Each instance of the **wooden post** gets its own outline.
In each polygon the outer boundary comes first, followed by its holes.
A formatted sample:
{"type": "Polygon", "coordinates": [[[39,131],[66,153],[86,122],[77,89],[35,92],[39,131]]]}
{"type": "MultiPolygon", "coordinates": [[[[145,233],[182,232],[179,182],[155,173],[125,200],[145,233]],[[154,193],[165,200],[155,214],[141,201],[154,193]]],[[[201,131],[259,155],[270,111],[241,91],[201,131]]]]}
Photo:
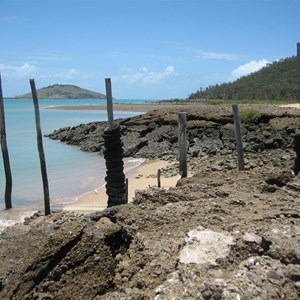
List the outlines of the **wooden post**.
{"type": "Polygon", "coordinates": [[[182,178],[187,176],[187,151],[186,132],[186,112],[183,112],[178,114],[178,119],[179,125],[178,132],[179,152],[179,173],[182,178]]]}
{"type": "Polygon", "coordinates": [[[40,164],[42,177],[44,196],[44,201],[45,215],[49,215],[51,213],[50,210],[50,203],[49,190],[47,174],[45,158],[43,146],[42,135],[40,121],[40,117],[38,99],[35,83],[34,79],[30,79],[30,84],[32,93],[33,103],[34,103],[35,117],[37,136],[37,143],[40,161],[40,164]]]}
{"type": "Polygon", "coordinates": [[[9,156],[6,139],[5,115],[4,110],[4,102],[2,90],[1,75],[0,73],[0,123],[1,129],[0,127],[1,137],[1,145],[3,161],[5,173],[6,181],[5,191],[4,198],[6,210],[12,208],[11,196],[12,192],[12,178],[10,164],[9,156]]]}
{"type": "Polygon", "coordinates": [[[126,192],[126,196],[125,194],[126,199],[126,203],[128,203],[129,193],[129,181],[127,177],[125,180],[126,192]]]}
{"type": "Polygon", "coordinates": [[[158,169],[157,176],[157,185],[160,189],[161,185],[161,169],[158,169]]]}
{"type": "Polygon", "coordinates": [[[113,129],[114,125],[113,107],[112,99],[112,95],[111,80],[110,78],[106,78],[105,81],[106,89],[107,107],[108,121],[108,125],[109,129],[113,129]]]}
{"type": "Polygon", "coordinates": [[[241,171],[245,170],[244,161],[243,147],[241,129],[240,115],[239,112],[238,105],[234,104],[232,107],[234,119],[235,133],[237,146],[238,164],[238,169],[241,171]]]}
{"type": "Polygon", "coordinates": [[[300,42],[298,42],[297,45],[297,52],[298,68],[298,81],[299,85],[298,90],[298,96],[299,106],[300,104],[300,42]]]}

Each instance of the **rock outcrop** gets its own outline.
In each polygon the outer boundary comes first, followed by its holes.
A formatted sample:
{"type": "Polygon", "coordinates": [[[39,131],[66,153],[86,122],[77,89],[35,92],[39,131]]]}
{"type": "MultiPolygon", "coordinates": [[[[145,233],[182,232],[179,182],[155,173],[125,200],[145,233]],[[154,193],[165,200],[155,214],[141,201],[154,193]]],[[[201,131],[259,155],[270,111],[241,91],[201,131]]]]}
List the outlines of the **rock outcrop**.
{"type": "MultiPolygon", "coordinates": [[[[153,159],[163,159],[167,160],[176,158],[178,152],[177,137],[178,117],[179,109],[175,106],[167,109],[156,110],[132,118],[116,120],[121,126],[123,144],[126,157],[139,157],[153,159]]],[[[208,155],[230,155],[236,148],[233,118],[230,106],[187,105],[185,109],[187,113],[187,125],[188,151],[190,156],[198,158],[208,155]]],[[[245,151],[255,153],[273,149],[292,149],[293,136],[300,127],[299,122],[299,111],[295,109],[284,109],[274,106],[250,106],[262,114],[257,124],[242,124],[242,131],[245,151]]],[[[68,144],[79,146],[81,150],[102,153],[104,145],[102,134],[107,122],[93,122],[73,127],[60,128],[47,136],[53,139],[59,140],[68,144]]],[[[242,110],[250,107],[248,106],[240,106],[242,110]]]]}
{"type": "MultiPolygon", "coordinates": [[[[291,173],[294,156],[290,147],[293,135],[299,128],[299,112],[261,108],[262,116],[259,124],[245,126],[243,130],[246,144],[246,171],[237,172],[231,114],[228,108],[214,107],[197,111],[188,110],[189,166],[195,173],[192,177],[179,180],[176,187],[169,190],[154,188],[138,191],[132,203],[111,208],[88,215],[60,212],[44,217],[38,214],[20,224],[6,229],[0,236],[0,299],[122,299],[126,300],[143,299],[165,300],[206,299],[300,299],[300,177],[291,173]]],[[[166,158],[176,153],[176,132],[177,116],[175,110],[154,112],[120,121],[125,137],[124,142],[126,151],[135,148],[130,155],[166,158]]],[[[89,140],[101,153],[101,129],[105,124],[94,123],[57,131],[52,136],[83,147],[89,140]]],[[[173,167],[163,172],[174,173],[173,167]]]]}

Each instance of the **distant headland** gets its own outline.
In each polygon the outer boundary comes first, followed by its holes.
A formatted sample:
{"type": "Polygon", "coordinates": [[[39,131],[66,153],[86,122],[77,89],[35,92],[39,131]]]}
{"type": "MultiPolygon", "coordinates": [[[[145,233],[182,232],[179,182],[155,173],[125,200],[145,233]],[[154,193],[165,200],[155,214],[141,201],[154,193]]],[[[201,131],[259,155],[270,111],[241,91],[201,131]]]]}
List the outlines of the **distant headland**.
{"type": "MultiPolygon", "coordinates": [[[[96,92],[81,88],[75,85],[63,84],[54,84],[37,90],[38,98],[49,99],[105,99],[106,95],[96,92]]],[[[17,99],[24,98],[32,98],[31,92],[26,94],[20,95],[11,98],[17,99]]]]}

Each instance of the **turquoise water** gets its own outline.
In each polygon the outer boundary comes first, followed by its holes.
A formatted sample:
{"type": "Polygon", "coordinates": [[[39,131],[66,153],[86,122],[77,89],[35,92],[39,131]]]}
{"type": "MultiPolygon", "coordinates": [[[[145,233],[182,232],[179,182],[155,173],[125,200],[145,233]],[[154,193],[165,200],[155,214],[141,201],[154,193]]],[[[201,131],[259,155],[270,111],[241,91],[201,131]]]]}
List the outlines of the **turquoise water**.
{"type": "MultiPolygon", "coordinates": [[[[32,100],[28,99],[5,99],[4,103],[6,123],[6,133],[13,180],[12,204],[18,213],[14,214],[14,218],[27,215],[43,207],[43,191],[38,152],[37,150],[34,111],[32,100]]],[[[81,151],[76,147],[67,145],[44,137],[43,141],[48,175],[51,205],[58,207],[65,203],[75,202],[78,196],[104,185],[105,169],[105,163],[103,157],[95,153],[89,153],[81,151]]],[[[43,135],[51,132],[56,129],[67,126],[73,126],[94,121],[107,121],[106,111],[96,110],[67,110],[45,109],[50,106],[69,105],[90,105],[105,104],[106,100],[52,100],[39,99],[41,126],[43,135]]],[[[6,219],[8,215],[4,208],[4,199],[5,177],[2,156],[0,162],[0,225],[7,225],[15,221],[6,219]]],[[[114,115],[115,119],[134,116],[142,113],[115,111],[114,115]]],[[[114,100],[114,103],[145,103],[145,100],[114,100]]],[[[133,160],[124,165],[127,169],[137,166],[140,162],[133,160]]]]}

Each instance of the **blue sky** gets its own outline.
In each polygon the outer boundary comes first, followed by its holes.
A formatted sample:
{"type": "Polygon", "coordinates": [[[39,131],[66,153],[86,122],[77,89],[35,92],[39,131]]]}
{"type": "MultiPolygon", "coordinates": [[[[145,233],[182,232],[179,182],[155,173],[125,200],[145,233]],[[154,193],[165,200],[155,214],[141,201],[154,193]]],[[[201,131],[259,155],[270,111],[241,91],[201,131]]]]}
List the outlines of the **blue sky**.
{"type": "Polygon", "coordinates": [[[184,98],[199,88],[234,80],[278,59],[296,55],[296,43],[300,41],[300,0],[66,0],[0,0],[0,69],[4,96],[9,97],[30,91],[29,78],[35,78],[37,89],[55,83],[74,84],[89,89],[105,93],[105,78],[110,77],[112,81],[113,94],[114,98],[154,99],[184,98]]]}

